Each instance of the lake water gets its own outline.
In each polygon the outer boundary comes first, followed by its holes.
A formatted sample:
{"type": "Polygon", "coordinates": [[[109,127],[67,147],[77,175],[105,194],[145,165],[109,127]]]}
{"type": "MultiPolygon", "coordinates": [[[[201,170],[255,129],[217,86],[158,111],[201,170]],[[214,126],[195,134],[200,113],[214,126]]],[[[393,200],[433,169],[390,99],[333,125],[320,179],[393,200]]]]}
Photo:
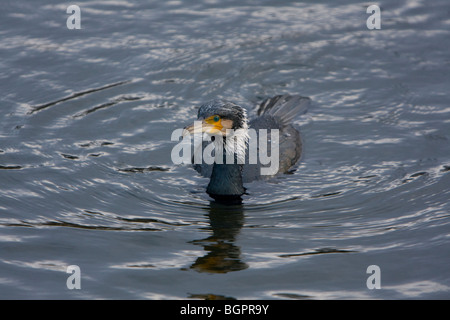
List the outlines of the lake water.
{"type": "Polygon", "coordinates": [[[23,0],[3,3],[0,16],[0,299],[450,299],[450,40],[450,6],[448,1],[377,1],[381,9],[381,30],[369,30],[366,25],[368,1],[228,1],[226,5],[218,1],[76,1],[81,11],[81,29],[69,30],[66,25],[68,2],[51,0],[41,2],[23,0]],[[313,102],[308,113],[295,119],[304,141],[304,155],[292,172],[266,182],[249,183],[242,204],[229,206],[213,202],[205,192],[208,181],[187,165],[174,165],[169,156],[175,143],[170,140],[172,131],[193,122],[200,103],[215,98],[227,98],[247,108],[250,114],[263,98],[285,93],[309,96],[313,102]],[[80,266],[81,290],[67,288],[68,265],[80,266]],[[368,289],[367,280],[373,276],[381,282],[381,289],[368,289]],[[373,275],[366,270],[373,264],[380,268],[373,275]]]}

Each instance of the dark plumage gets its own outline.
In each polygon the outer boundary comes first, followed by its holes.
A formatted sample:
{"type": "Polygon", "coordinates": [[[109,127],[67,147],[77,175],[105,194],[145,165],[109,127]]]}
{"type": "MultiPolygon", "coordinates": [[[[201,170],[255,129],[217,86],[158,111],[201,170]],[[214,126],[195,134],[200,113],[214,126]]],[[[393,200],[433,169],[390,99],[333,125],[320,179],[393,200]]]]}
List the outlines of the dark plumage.
{"type": "MultiPolygon", "coordinates": [[[[198,112],[198,120],[202,120],[207,127],[203,132],[208,132],[212,127],[215,134],[222,135],[226,145],[228,137],[225,133],[224,127],[235,130],[239,148],[246,148],[244,164],[235,163],[230,165],[225,162],[226,152],[223,153],[224,160],[223,164],[209,164],[203,163],[194,165],[195,170],[205,177],[210,177],[210,182],[206,191],[214,198],[238,197],[245,192],[244,183],[267,178],[272,176],[261,175],[261,167],[269,167],[260,163],[259,158],[257,164],[249,164],[249,141],[239,138],[247,134],[247,129],[255,129],[259,139],[259,129],[267,129],[269,141],[271,137],[271,129],[279,129],[279,159],[278,170],[275,174],[288,172],[291,167],[300,159],[302,148],[300,133],[293,127],[292,122],[295,117],[306,112],[310,102],[309,98],[296,95],[280,95],[264,100],[256,110],[257,117],[248,122],[245,109],[231,102],[222,100],[213,100],[202,105],[198,112]],[[215,122],[220,117],[220,125],[215,122]]],[[[185,127],[189,132],[194,133],[193,126],[185,127]]],[[[270,156],[270,142],[267,142],[268,153],[270,156]]],[[[203,142],[204,149],[210,142],[203,142]]],[[[234,154],[236,160],[238,155],[234,154]]],[[[250,135],[250,139],[255,138],[250,135]]]]}

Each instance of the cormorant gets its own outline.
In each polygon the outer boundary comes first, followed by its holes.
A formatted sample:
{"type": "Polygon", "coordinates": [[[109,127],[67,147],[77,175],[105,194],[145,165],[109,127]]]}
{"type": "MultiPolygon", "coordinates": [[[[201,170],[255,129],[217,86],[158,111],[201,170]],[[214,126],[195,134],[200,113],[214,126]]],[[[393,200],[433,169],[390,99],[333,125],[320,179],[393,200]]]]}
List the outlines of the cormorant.
{"type": "MultiPolygon", "coordinates": [[[[211,165],[205,162],[194,163],[194,167],[202,176],[209,177],[210,181],[206,191],[213,199],[226,201],[239,198],[245,193],[244,183],[271,177],[279,173],[286,173],[300,158],[302,151],[302,144],[300,134],[292,124],[293,119],[298,115],[306,112],[311,100],[309,98],[296,95],[277,95],[262,102],[256,110],[257,117],[249,121],[245,109],[232,102],[224,100],[213,100],[201,105],[198,111],[198,121],[202,121],[200,127],[193,124],[184,128],[184,134],[207,133],[213,142],[216,150],[222,150],[223,161],[216,161],[220,158],[220,154],[211,165]],[[275,149],[279,149],[278,161],[275,166],[276,170],[270,174],[262,174],[262,169],[268,167],[267,160],[264,164],[258,156],[256,164],[248,151],[260,153],[262,150],[272,154],[275,149]],[[266,129],[267,135],[266,149],[261,150],[261,129],[266,129]],[[274,129],[278,129],[278,144],[273,145],[271,140],[276,137],[274,129]],[[232,157],[233,163],[226,159],[227,155],[232,157]],[[256,145],[257,149],[251,149],[250,145],[256,145]]],[[[201,146],[203,150],[210,142],[204,141],[201,146]]]]}

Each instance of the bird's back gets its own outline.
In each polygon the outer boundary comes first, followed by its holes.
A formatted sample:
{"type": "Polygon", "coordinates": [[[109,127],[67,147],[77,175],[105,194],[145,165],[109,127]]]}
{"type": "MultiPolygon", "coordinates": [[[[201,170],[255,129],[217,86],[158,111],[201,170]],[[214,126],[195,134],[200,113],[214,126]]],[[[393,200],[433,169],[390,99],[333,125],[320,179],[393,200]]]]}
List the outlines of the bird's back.
{"type": "MultiPolygon", "coordinates": [[[[295,117],[306,112],[310,104],[310,98],[295,95],[278,95],[263,101],[256,110],[257,117],[251,120],[248,125],[249,129],[256,133],[256,135],[250,135],[250,139],[247,145],[257,145],[256,164],[249,164],[249,148],[247,148],[245,162],[242,173],[242,178],[244,183],[271,177],[276,174],[288,172],[291,167],[295,165],[301,156],[302,148],[302,143],[299,131],[295,129],[292,123],[295,117]],[[273,129],[279,129],[279,157],[278,170],[272,175],[261,175],[261,168],[268,167],[272,164],[263,165],[260,161],[260,145],[251,139],[258,139],[262,129],[266,129],[268,139],[267,144],[267,156],[271,159],[275,158],[271,154],[271,145],[270,141],[272,137],[271,133],[273,129]]],[[[210,177],[213,165],[203,164],[195,164],[194,167],[200,174],[206,177],[210,177]]],[[[205,142],[203,148],[209,143],[205,142]]]]}

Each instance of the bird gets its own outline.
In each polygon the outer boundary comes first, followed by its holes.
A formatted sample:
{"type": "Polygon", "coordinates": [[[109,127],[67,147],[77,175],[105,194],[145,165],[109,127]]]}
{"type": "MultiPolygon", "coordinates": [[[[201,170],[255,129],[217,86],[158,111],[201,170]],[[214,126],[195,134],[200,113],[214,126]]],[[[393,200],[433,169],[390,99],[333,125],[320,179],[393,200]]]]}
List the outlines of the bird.
{"type": "Polygon", "coordinates": [[[238,202],[246,192],[244,184],[258,180],[266,180],[280,174],[287,173],[300,160],[302,153],[302,141],[300,133],[293,125],[293,121],[297,116],[306,113],[311,103],[311,99],[305,96],[284,94],[267,98],[258,105],[253,119],[248,119],[247,110],[232,101],[220,99],[214,99],[202,104],[198,110],[197,121],[201,121],[201,126],[193,124],[184,127],[183,135],[206,134],[210,141],[203,141],[199,147],[203,152],[209,143],[214,145],[214,163],[203,161],[199,163],[194,163],[194,156],[192,157],[193,167],[199,174],[210,179],[206,191],[211,198],[223,202],[238,202]],[[279,151],[274,171],[263,175],[264,168],[268,168],[267,159],[265,162],[250,152],[258,154],[262,151],[270,151],[272,157],[275,150],[279,151]],[[267,135],[267,150],[262,149],[261,137],[263,130],[267,135]],[[251,150],[254,145],[258,146],[251,150]]]}

